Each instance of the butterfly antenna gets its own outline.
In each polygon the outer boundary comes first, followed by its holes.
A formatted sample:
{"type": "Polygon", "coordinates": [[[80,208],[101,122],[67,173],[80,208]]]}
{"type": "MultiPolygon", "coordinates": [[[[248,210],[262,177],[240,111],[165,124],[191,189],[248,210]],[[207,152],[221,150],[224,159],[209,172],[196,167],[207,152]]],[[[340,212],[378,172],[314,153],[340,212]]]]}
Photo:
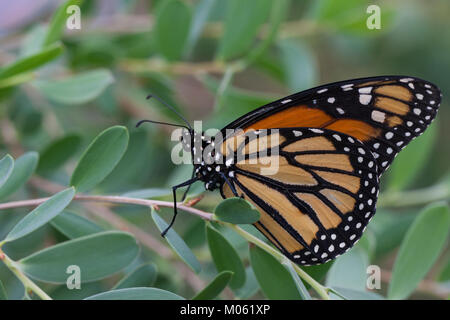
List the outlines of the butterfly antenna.
{"type": "Polygon", "coordinates": [[[167,125],[171,126],[182,127],[188,130],[190,130],[191,129],[186,126],[178,124],[164,122],[152,120],[144,119],[145,120],[140,120],[136,125],[136,127],[138,127],[143,123],[147,122],[149,123],[153,123],[167,125]]]}
{"type": "Polygon", "coordinates": [[[149,94],[146,98],[147,100],[151,98],[154,98],[167,107],[171,110],[181,119],[185,122],[190,132],[191,131],[193,130],[191,126],[187,120],[172,106],[170,105],[161,98],[156,95],[152,94],[149,94]]]}

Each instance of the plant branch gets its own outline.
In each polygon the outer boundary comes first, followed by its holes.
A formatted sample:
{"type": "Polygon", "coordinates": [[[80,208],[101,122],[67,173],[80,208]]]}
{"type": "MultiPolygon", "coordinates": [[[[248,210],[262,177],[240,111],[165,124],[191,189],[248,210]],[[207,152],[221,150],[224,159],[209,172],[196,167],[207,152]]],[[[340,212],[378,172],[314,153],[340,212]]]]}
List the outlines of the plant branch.
{"type": "Polygon", "coordinates": [[[49,296],[38,286],[21,271],[16,262],[12,260],[0,249],[0,259],[12,273],[14,273],[17,278],[21,281],[25,288],[25,292],[26,294],[28,290],[30,290],[40,297],[43,300],[52,300],[50,296],[49,296]]]}
{"type": "MultiPolygon", "coordinates": [[[[141,205],[142,206],[153,207],[157,206],[174,208],[173,202],[155,200],[151,200],[135,198],[116,196],[106,196],[98,195],[94,196],[84,195],[76,195],[73,200],[82,201],[89,201],[110,203],[127,204],[141,205]]],[[[46,197],[42,198],[28,200],[14,201],[0,204],[0,210],[23,207],[33,206],[37,206],[49,199],[50,198],[46,197]]],[[[203,219],[211,221],[212,219],[212,214],[193,208],[181,203],[177,203],[177,208],[181,210],[185,211],[198,216],[203,219]]]]}
{"type": "MultiPolygon", "coordinates": [[[[104,202],[108,203],[129,204],[140,205],[149,207],[160,206],[173,208],[173,203],[165,201],[141,199],[117,196],[102,196],[76,195],[73,200],[83,201],[104,202]]],[[[236,231],[246,239],[251,242],[260,247],[274,256],[281,262],[285,259],[284,255],[262,241],[238,227],[228,223],[217,221],[236,231]]],[[[321,285],[300,268],[294,264],[294,268],[301,278],[303,279],[313,287],[322,298],[329,299],[326,288],[321,285]]],[[[22,207],[32,206],[36,206],[44,202],[50,198],[38,198],[40,199],[35,199],[11,202],[0,204],[0,210],[22,207]]],[[[205,220],[211,221],[214,220],[213,214],[196,209],[183,204],[177,204],[177,207],[182,210],[200,217],[205,220]]],[[[116,220],[117,225],[123,225],[124,221],[117,219],[116,220]]],[[[127,224],[128,229],[129,228],[135,229],[127,224]]]]}

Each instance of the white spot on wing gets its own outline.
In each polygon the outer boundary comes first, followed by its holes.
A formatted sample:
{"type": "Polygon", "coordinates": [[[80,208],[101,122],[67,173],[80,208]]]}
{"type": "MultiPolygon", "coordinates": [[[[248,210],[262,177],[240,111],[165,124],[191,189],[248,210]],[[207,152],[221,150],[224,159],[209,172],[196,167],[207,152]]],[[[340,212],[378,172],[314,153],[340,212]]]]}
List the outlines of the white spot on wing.
{"type": "Polygon", "coordinates": [[[359,93],[363,93],[367,94],[371,92],[372,88],[373,87],[362,87],[364,88],[360,88],[359,91],[358,89],[359,93]]]}
{"type": "Polygon", "coordinates": [[[359,97],[359,102],[364,105],[368,105],[370,103],[372,96],[368,94],[361,94],[359,97]]]}
{"type": "Polygon", "coordinates": [[[377,110],[373,110],[371,116],[372,120],[373,120],[377,122],[383,123],[385,120],[385,113],[377,110]]]}

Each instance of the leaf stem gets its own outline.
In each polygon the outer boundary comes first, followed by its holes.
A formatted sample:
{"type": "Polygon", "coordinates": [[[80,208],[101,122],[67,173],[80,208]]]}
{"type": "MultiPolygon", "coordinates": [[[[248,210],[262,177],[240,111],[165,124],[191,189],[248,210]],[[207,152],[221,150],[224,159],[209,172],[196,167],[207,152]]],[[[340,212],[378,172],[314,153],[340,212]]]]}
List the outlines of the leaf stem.
{"type": "Polygon", "coordinates": [[[25,290],[25,294],[27,294],[27,291],[30,290],[40,297],[43,300],[52,300],[50,296],[49,296],[38,286],[21,271],[16,262],[12,260],[0,249],[0,259],[12,273],[14,273],[17,278],[21,281],[24,286],[25,290]]]}
{"type": "Polygon", "coordinates": [[[410,191],[392,192],[382,194],[379,200],[378,204],[380,207],[401,208],[399,207],[416,206],[421,205],[436,201],[442,200],[446,200],[450,199],[450,188],[447,183],[444,182],[430,187],[410,191]]]}
{"type": "MultiPolygon", "coordinates": [[[[285,261],[286,257],[280,252],[261,240],[242,229],[236,225],[225,222],[219,221],[215,221],[230,228],[235,231],[247,240],[252,243],[264,250],[273,256],[282,263],[285,261]]],[[[297,265],[292,263],[294,269],[300,277],[310,285],[319,295],[321,297],[326,300],[329,300],[330,298],[328,294],[329,289],[323,286],[314,279],[297,265]]]]}

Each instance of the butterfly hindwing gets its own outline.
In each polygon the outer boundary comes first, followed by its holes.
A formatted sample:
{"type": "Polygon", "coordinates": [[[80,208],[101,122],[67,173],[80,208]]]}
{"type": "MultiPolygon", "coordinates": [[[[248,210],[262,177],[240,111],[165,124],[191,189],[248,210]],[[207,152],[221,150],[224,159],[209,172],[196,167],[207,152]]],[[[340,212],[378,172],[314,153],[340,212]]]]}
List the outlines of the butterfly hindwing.
{"type": "MultiPolygon", "coordinates": [[[[252,202],[261,211],[261,218],[255,225],[270,241],[292,260],[303,265],[323,263],[346,251],[360,238],[365,227],[374,213],[378,192],[378,175],[376,162],[369,148],[356,139],[348,135],[326,129],[308,128],[281,128],[275,130],[261,131],[256,134],[248,134],[248,139],[235,139],[239,141],[229,180],[238,194],[252,202]],[[278,169],[271,171],[271,166],[278,169]]],[[[223,197],[235,196],[226,182],[221,190],[223,197]]]]}
{"type": "Polygon", "coordinates": [[[389,166],[398,152],[403,148],[413,139],[423,133],[435,117],[441,100],[440,90],[434,85],[418,78],[398,76],[384,76],[351,80],[334,83],[307,90],[281,99],[259,108],[243,116],[224,128],[239,128],[244,130],[292,127],[311,127],[328,129],[347,134],[363,142],[373,154],[379,167],[380,176],[389,166]]]}

